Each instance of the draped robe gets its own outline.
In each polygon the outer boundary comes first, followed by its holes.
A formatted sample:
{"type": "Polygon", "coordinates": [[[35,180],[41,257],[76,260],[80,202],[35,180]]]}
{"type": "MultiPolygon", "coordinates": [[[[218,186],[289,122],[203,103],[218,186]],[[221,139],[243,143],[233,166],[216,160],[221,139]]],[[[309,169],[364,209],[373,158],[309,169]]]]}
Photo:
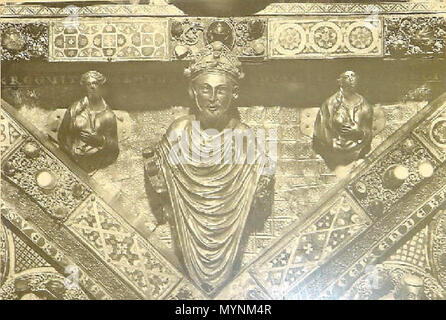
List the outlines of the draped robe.
{"type": "Polygon", "coordinates": [[[321,107],[317,116],[315,123],[313,139],[313,149],[324,158],[325,162],[330,169],[334,169],[340,165],[346,165],[363,157],[370,151],[372,139],[373,109],[361,95],[360,100],[354,107],[346,105],[341,92],[339,91],[324,102],[321,107]],[[342,134],[340,128],[345,124],[355,128],[350,134],[346,135],[342,134]]]}
{"type": "Polygon", "coordinates": [[[65,113],[63,120],[58,131],[58,139],[61,149],[73,157],[76,162],[85,170],[89,172],[105,167],[113,163],[117,158],[119,154],[118,138],[117,133],[117,123],[115,115],[103,99],[105,107],[102,111],[94,112],[89,110],[89,102],[87,97],[84,98],[70,106],[65,113]],[[104,138],[104,145],[100,147],[93,147],[84,142],[80,137],[80,131],[86,131],[91,133],[95,132],[104,138]]]}
{"type": "MultiPolygon", "coordinates": [[[[218,150],[223,155],[232,152],[232,161],[226,163],[192,156],[196,150],[202,150],[209,151],[210,147],[209,140],[222,138],[223,132],[213,138],[200,131],[191,140],[193,128],[190,119],[181,124],[181,132],[186,135],[191,147],[180,147],[181,151],[177,152],[172,152],[184,136],[180,136],[177,140],[164,136],[157,148],[159,162],[167,187],[173,213],[173,220],[177,245],[181,253],[182,259],[189,276],[205,290],[210,291],[221,285],[231,276],[247,220],[263,170],[268,160],[261,152],[256,152],[255,158],[248,159],[246,144],[244,148],[235,148],[240,152],[234,152],[235,139],[231,138],[231,143],[220,144],[218,150]]],[[[246,128],[239,123],[235,126],[246,128]]],[[[216,144],[212,144],[214,152],[216,144]]]]}

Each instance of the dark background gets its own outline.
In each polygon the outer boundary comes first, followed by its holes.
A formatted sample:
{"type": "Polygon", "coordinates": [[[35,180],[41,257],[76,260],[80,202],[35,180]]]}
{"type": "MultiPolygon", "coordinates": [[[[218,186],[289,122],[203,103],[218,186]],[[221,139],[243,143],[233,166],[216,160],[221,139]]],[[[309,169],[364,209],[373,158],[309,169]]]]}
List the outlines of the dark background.
{"type": "MultiPolygon", "coordinates": [[[[280,60],[252,63],[244,63],[245,78],[240,82],[241,91],[237,106],[254,106],[313,107],[318,106],[329,96],[337,90],[337,78],[340,73],[349,70],[355,71],[359,78],[359,92],[364,95],[369,102],[382,104],[398,102],[411,89],[418,87],[427,82],[431,86],[434,98],[446,90],[446,63],[441,59],[436,60],[424,59],[390,60],[371,58],[355,59],[311,60],[280,60]]],[[[18,96],[28,95],[28,100],[36,102],[37,106],[47,109],[65,107],[85,95],[79,83],[80,76],[86,71],[96,70],[104,74],[107,78],[105,98],[113,109],[134,110],[163,109],[174,105],[181,106],[191,106],[187,93],[187,83],[182,73],[187,62],[112,62],[92,63],[82,62],[54,63],[32,61],[34,62],[2,62],[2,98],[14,105],[20,104],[18,96]]]]}

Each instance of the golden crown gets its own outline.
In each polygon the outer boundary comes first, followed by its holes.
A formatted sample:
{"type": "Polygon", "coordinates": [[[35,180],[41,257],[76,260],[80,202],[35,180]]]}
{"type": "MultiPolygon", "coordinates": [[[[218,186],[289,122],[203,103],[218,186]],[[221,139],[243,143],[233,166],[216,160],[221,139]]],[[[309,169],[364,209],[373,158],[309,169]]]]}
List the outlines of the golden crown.
{"type": "Polygon", "coordinates": [[[184,73],[186,77],[193,78],[200,73],[207,71],[216,71],[228,73],[237,80],[243,78],[244,75],[241,69],[241,63],[235,55],[220,41],[216,41],[209,44],[193,56],[193,60],[188,68],[185,69],[184,73]]]}

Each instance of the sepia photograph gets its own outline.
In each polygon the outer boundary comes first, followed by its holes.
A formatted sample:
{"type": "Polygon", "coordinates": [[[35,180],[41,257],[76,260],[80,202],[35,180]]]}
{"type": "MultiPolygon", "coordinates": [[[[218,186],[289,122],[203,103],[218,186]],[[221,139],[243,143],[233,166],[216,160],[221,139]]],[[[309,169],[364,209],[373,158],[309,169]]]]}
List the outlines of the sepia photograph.
{"type": "Polygon", "coordinates": [[[442,0],[84,0],[3,0],[0,5],[1,83],[0,300],[225,300],[215,310],[179,302],[171,315],[274,315],[270,300],[446,300],[446,2],[442,0]],[[248,307],[229,303],[235,301],[258,301],[248,307]]]}

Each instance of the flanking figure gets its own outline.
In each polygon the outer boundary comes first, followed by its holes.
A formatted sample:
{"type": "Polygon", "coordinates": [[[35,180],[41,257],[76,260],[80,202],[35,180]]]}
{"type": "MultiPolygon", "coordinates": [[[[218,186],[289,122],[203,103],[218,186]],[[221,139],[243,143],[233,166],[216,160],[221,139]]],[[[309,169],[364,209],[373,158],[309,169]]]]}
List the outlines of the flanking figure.
{"type": "Polygon", "coordinates": [[[115,162],[119,154],[117,127],[117,121],[114,113],[105,101],[102,94],[106,78],[100,73],[96,71],[89,71],[82,75],[80,84],[85,87],[86,92],[86,96],[73,104],[68,108],[60,125],[58,133],[58,137],[59,147],[67,153],[85,170],[90,173],[107,166],[115,162]]]}
{"type": "Polygon", "coordinates": [[[364,158],[370,151],[373,134],[373,108],[357,91],[358,78],[353,71],[346,71],[340,75],[338,82],[340,87],[338,91],[330,97],[322,104],[315,121],[313,139],[313,149],[324,159],[327,166],[332,170],[336,170],[347,167],[359,160],[364,158]]]}

